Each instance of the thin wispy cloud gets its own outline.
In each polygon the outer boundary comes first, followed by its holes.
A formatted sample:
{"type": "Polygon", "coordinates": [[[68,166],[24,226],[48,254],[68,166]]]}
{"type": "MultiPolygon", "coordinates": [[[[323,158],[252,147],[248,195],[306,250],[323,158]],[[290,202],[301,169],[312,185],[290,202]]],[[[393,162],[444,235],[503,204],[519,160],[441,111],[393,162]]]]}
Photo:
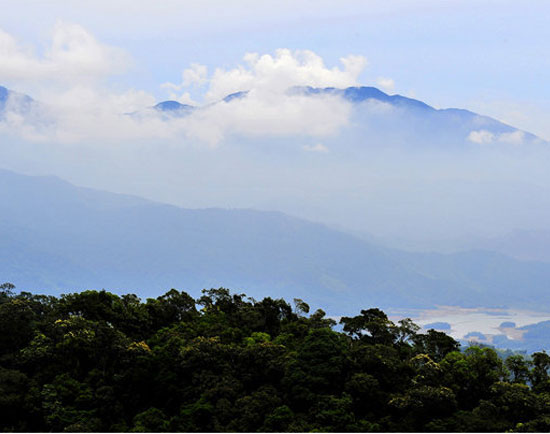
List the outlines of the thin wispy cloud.
{"type": "Polygon", "coordinates": [[[328,147],[321,143],[318,143],[314,145],[304,145],[303,148],[305,151],[319,153],[328,153],[329,151],[328,147]]]}

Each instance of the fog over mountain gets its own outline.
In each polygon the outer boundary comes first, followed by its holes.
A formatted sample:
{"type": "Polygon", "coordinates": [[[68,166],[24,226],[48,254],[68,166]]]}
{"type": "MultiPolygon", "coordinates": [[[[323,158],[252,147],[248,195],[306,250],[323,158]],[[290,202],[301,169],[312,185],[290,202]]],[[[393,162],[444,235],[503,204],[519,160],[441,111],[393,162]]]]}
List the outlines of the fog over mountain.
{"type": "MultiPolygon", "coordinates": [[[[7,99],[8,91],[2,91],[4,108],[0,123],[0,157],[5,168],[28,174],[54,174],[77,184],[115,192],[127,193],[188,208],[249,208],[278,211],[356,233],[374,235],[384,243],[413,250],[438,250],[450,252],[471,248],[490,248],[514,255],[513,246],[501,249],[494,243],[480,244],[479,240],[503,238],[514,231],[545,231],[550,217],[549,165],[550,149],[546,141],[487,117],[460,109],[436,109],[420,101],[398,95],[389,95],[373,87],[325,88],[294,86],[284,91],[259,89],[235,93],[199,107],[167,101],[127,111],[116,105],[81,105],[78,109],[62,110],[55,99],[37,102],[28,97],[7,99]]],[[[519,258],[546,260],[533,244],[532,252],[519,258]]]]}
{"type": "Polygon", "coordinates": [[[276,0],[223,2],[219,0],[95,0],[91,2],[2,0],[0,23],[0,432],[550,432],[550,85],[550,2],[403,0],[276,0]]]}

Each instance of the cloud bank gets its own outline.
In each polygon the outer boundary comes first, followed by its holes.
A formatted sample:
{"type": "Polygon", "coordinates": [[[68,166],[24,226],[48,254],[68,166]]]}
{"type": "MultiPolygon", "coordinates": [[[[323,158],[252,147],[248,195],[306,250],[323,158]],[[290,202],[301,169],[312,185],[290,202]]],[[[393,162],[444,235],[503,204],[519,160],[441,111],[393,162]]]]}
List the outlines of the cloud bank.
{"type": "MultiPolygon", "coordinates": [[[[18,43],[14,37],[0,30],[0,83],[15,83],[18,89],[29,90],[40,103],[42,117],[48,121],[37,125],[35,117],[23,118],[12,113],[5,116],[1,127],[28,139],[74,143],[97,141],[143,140],[156,139],[215,146],[231,135],[258,136],[275,136],[298,135],[321,137],[333,134],[348,122],[350,109],[349,104],[334,96],[309,97],[288,94],[288,89],[294,86],[332,87],[345,87],[357,84],[358,77],[368,62],[361,56],[348,56],[340,59],[341,66],[327,67],[320,56],[308,50],[279,49],[273,54],[247,53],[243,59],[244,63],[229,69],[216,68],[211,75],[205,65],[193,64],[182,72],[180,83],[164,83],[161,87],[170,91],[170,98],[189,104],[197,104],[191,99],[189,89],[196,87],[203,89],[204,101],[201,108],[184,117],[161,117],[155,110],[147,109],[156,103],[155,98],[147,92],[133,89],[125,90],[114,90],[105,83],[109,77],[122,72],[131,65],[131,58],[120,49],[103,44],[80,25],[58,22],[54,29],[47,49],[38,54],[18,43]],[[248,91],[243,97],[224,102],[225,97],[238,91],[248,91]],[[140,116],[128,116],[133,112],[138,112],[140,116]]],[[[14,101],[7,109],[15,108],[14,101]]]]}

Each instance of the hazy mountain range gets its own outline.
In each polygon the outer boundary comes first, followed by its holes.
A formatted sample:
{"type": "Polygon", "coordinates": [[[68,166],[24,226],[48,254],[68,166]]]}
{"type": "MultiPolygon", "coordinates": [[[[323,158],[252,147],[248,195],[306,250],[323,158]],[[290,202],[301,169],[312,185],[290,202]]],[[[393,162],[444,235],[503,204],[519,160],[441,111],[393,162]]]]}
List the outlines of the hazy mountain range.
{"type": "MultiPolygon", "coordinates": [[[[482,143],[490,140],[507,142],[520,140],[524,143],[534,142],[541,143],[541,139],[532,134],[518,129],[491,118],[467,110],[454,108],[437,109],[421,101],[396,94],[390,95],[374,87],[350,87],[345,89],[329,88],[318,88],[298,86],[287,90],[287,95],[324,96],[339,97],[355,106],[364,106],[354,116],[354,124],[359,123],[363,128],[353,129],[345,135],[347,140],[356,139],[368,129],[371,140],[384,140],[389,143],[406,141],[423,134],[433,139],[435,135],[446,142],[447,146],[470,141],[482,143]],[[388,116],[387,106],[392,108],[391,116],[388,116]],[[394,135],[399,131],[399,136],[394,135]]],[[[220,101],[201,107],[170,100],[161,102],[151,107],[145,107],[140,111],[129,113],[133,116],[146,116],[157,115],[168,121],[171,117],[182,117],[217,104],[228,104],[234,101],[247,98],[249,91],[240,91],[227,96],[220,101]]],[[[38,111],[43,103],[36,101],[31,97],[0,86],[0,120],[8,110],[23,115],[38,111]]]]}
{"type": "MultiPolygon", "coordinates": [[[[390,95],[374,87],[351,87],[343,89],[333,88],[323,88],[303,87],[299,86],[289,89],[288,94],[293,95],[321,96],[323,95],[339,97],[356,105],[367,102],[374,102],[389,105],[396,109],[406,112],[410,123],[415,123],[416,133],[420,132],[422,128],[430,127],[432,132],[435,125],[440,129],[450,129],[454,135],[460,129],[465,134],[464,139],[473,130],[482,128],[493,133],[512,133],[520,130],[489,117],[480,115],[468,110],[453,108],[437,109],[419,100],[396,94],[390,95]],[[419,117],[424,118],[420,125],[417,121],[419,117]],[[415,114],[414,119],[409,116],[415,114]]],[[[180,116],[201,108],[173,101],[163,101],[151,108],[157,111],[164,113],[168,112],[180,116]]],[[[248,97],[248,91],[241,91],[226,96],[221,102],[228,103],[234,100],[248,97]]],[[[524,140],[530,141],[539,139],[533,134],[522,131],[524,140]]]]}
{"type": "Polygon", "coordinates": [[[172,286],[195,294],[203,288],[224,286],[257,297],[267,294],[290,298],[301,297],[336,314],[354,312],[360,307],[430,307],[435,305],[539,307],[550,301],[550,264],[515,260],[500,254],[483,251],[471,251],[448,255],[403,252],[382,247],[328,227],[274,212],[214,209],[191,210],[153,202],[135,197],[76,187],[55,177],[33,177],[0,170],[0,280],[13,282],[19,289],[57,293],[93,288],[136,293],[142,296],[156,296],[172,286]]]}
{"type": "MultiPolygon", "coordinates": [[[[32,177],[0,171],[0,280],[13,282],[21,289],[57,293],[96,287],[153,297],[172,286],[196,293],[203,288],[224,286],[259,297],[265,294],[304,298],[337,314],[355,312],[358,305],[389,308],[426,307],[437,305],[528,307],[538,309],[550,300],[550,252],[547,247],[548,234],[539,229],[550,211],[550,194],[546,194],[546,142],[529,133],[463,109],[437,109],[415,99],[385,93],[373,87],[327,88],[293,87],[286,94],[314,98],[337,97],[353,106],[347,126],[319,142],[304,136],[247,136],[235,130],[214,153],[191,147],[151,147],[150,154],[131,143],[126,153],[115,154],[117,147],[44,147],[11,138],[2,149],[6,164],[23,157],[21,166],[34,167],[34,173],[71,173],[71,177],[112,191],[132,191],[141,183],[159,202],[78,187],[54,177],[32,177]],[[497,237],[484,237],[474,231],[502,226],[528,228],[497,237]],[[455,237],[448,254],[430,252],[438,235],[455,237]],[[425,252],[418,252],[418,242],[388,242],[393,231],[426,241],[425,252]],[[285,210],[287,214],[246,209],[202,208],[204,202],[227,206],[285,210]],[[173,197],[185,198],[186,208],[161,203],[173,197]],[[116,182],[127,173],[129,185],[116,182]],[[314,218],[332,225],[310,222],[314,218]],[[475,236],[466,239],[467,230],[475,236]]],[[[178,121],[217,105],[230,107],[251,97],[243,90],[201,108],[168,100],[132,113],[129,117],[157,116],[165,122],[178,121]]],[[[48,125],[46,104],[0,86],[0,120],[14,117],[48,125]]]]}

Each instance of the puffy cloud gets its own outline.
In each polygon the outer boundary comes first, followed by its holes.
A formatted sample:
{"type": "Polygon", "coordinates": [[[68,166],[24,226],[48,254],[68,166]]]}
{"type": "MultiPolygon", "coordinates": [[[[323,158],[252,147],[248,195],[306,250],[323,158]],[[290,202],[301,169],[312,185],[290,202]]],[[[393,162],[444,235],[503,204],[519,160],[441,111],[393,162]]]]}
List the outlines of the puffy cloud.
{"type": "Polygon", "coordinates": [[[481,144],[489,144],[495,141],[495,135],[489,131],[485,130],[478,130],[476,131],[471,131],[469,135],[468,136],[468,140],[474,143],[481,144]]]}
{"type": "Polygon", "coordinates": [[[173,99],[172,97],[171,99],[175,100],[183,104],[192,105],[197,105],[197,103],[191,96],[189,92],[184,92],[184,93],[178,96],[179,95],[174,95],[173,99]]]}
{"type": "Polygon", "coordinates": [[[525,133],[520,130],[516,130],[511,132],[503,133],[493,133],[489,131],[485,130],[478,130],[474,131],[472,130],[468,136],[468,140],[474,143],[481,144],[489,144],[496,143],[512,145],[520,145],[524,143],[525,137],[525,133]]]}
{"type": "MultiPolygon", "coordinates": [[[[253,90],[243,97],[204,106],[184,116],[174,116],[151,109],[156,100],[147,92],[131,90],[121,93],[115,93],[92,86],[74,86],[66,90],[41,93],[49,104],[40,104],[42,116],[50,120],[37,126],[35,117],[26,118],[7,107],[9,112],[13,111],[13,120],[9,124],[10,130],[28,138],[41,138],[66,143],[93,142],[110,143],[123,140],[140,140],[161,139],[180,144],[186,143],[205,144],[212,148],[229,136],[260,137],[294,136],[325,137],[335,133],[349,121],[351,104],[336,96],[277,93],[266,94],[253,90]]],[[[8,125],[5,119],[3,125],[8,125]]]]}
{"type": "MultiPolygon", "coordinates": [[[[151,95],[141,91],[129,91],[122,93],[112,93],[91,87],[80,86],[51,94],[50,104],[41,106],[43,115],[52,121],[37,127],[34,117],[28,120],[22,115],[12,116],[18,121],[9,123],[10,130],[28,138],[42,136],[47,139],[68,143],[90,142],[94,141],[104,143],[123,140],[140,140],[161,139],[180,144],[185,143],[205,144],[213,148],[229,136],[262,137],[291,136],[325,137],[337,132],[339,128],[347,124],[352,106],[339,97],[327,95],[289,95],[285,93],[265,95],[252,90],[245,97],[220,102],[202,107],[182,117],[169,115],[152,110],[155,100],[151,95]]],[[[5,119],[1,124],[8,125],[5,119]]]]}
{"type": "Polygon", "coordinates": [[[379,87],[386,92],[393,93],[395,89],[395,83],[393,79],[389,78],[379,77],[376,82],[379,87]]]}
{"type": "Polygon", "coordinates": [[[182,73],[182,80],[181,84],[165,83],[164,87],[178,89],[193,84],[208,84],[208,89],[206,95],[207,100],[212,101],[218,100],[232,93],[245,90],[252,90],[271,93],[285,91],[292,86],[335,87],[345,87],[358,84],[357,80],[367,63],[366,59],[362,56],[351,55],[340,59],[342,67],[327,67],[321,57],[309,50],[302,50],[292,51],[288,49],[277,49],[273,55],[269,54],[247,53],[243,58],[244,64],[231,69],[217,68],[210,78],[206,77],[207,70],[205,66],[194,64],[182,73]]]}
{"type": "MultiPolygon", "coordinates": [[[[155,99],[147,92],[132,90],[112,92],[96,80],[62,80],[62,77],[75,77],[78,71],[93,77],[106,75],[117,70],[111,59],[111,48],[99,44],[92,35],[79,26],[57,23],[51,48],[41,58],[24,52],[9,35],[3,34],[7,42],[3,51],[7,64],[11,64],[13,74],[24,68],[31,69],[28,78],[56,81],[56,86],[41,86],[36,99],[45,102],[42,106],[51,121],[39,127],[22,119],[10,123],[12,129],[27,137],[39,136],[61,142],[138,140],[157,139],[174,140],[178,143],[199,141],[213,147],[230,135],[253,136],[284,136],[291,135],[321,137],[333,134],[348,121],[351,109],[350,104],[338,97],[329,95],[302,95],[287,92],[295,85],[346,87],[357,83],[357,78],[367,62],[362,56],[349,56],[341,59],[341,67],[326,67],[322,58],[310,51],[277,50],[274,55],[247,54],[244,58],[246,65],[227,70],[217,68],[210,78],[206,66],[194,64],[182,73],[182,80],[180,84],[166,83],[161,86],[171,91],[170,98],[196,106],[188,87],[205,85],[206,100],[213,100],[215,104],[208,104],[184,117],[162,115],[150,108],[156,103],[155,99]],[[226,95],[243,90],[249,91],[245,96],[227,101],[222,100],[226,95]],[[21,65],[14,69],[15,59],[21,59],[21,65]],[[139,116],[124,115],[132,112],[139,112],[139,116]]],[[[8,66],[0,67],[7,75],[8,66]]]]}
{"type": "Polygon", "coordinates": [[[518,130],[511,132],[507,133],[503,133],[499,135],[499,141],[507,144],[514,145],[521,145],[524,141],[525,137],[525,133],[523,131],[518,130]]]}
{"type": "MultiPolygon", "coordinates": [[[[368,62],[364,57],[351,55],[340,59],[341,67],[327,67],[321,57],[309,50],[299,50],[277,49],[273,55],[269,54],[248,53],[243,57],[244,64],[228,69],[218,68],[207,78],[207,67],[192,63],[190,68],[183,71],[181,84],[165,83],[163,87],[178,90],[195,85],[206,85],[205,97],[207,102],[218,102],[228,95],[242,91],[248,91],[245,97],[212,105],[194,113],[182,122],[186,135],[214,145],[229,134],[256,135],[289,135],[294,134],[321,137],[335,133],[339,128],[347,123],[350,112],[349,104],[334,96],[322,96],[314,97],[287,93],[288,89],[294,86],[331,87],[346,87],[358,84],[358,77],[368,62]]],[[[189,101],[188,94],[183,94],[184,98],[173,95],[175,99],[189,101]]]]}
{"type": "Polygon", "coordinates": [[[47,48],[38,54],[22,46],[9,34],[0,30],[0,82],[16,83],[18,89],[24,88],[38,101],[43,122],[38,122],[35,116],[26,116],[9,106],[1,127],[28,139],[56,141],[65,143],[94,142],[111,143],[123,140],[167,139],[177,142],[203,142],[213,147],[230,135],[253,136],[278,136],[295,135],[321,138],[333,134],[348,121],[351,109],[350,104],[335,96],[309,96],[289,93],[288,89],[294,86],[332,87],[345,87],[358,84],[358,76],[367,64],[363,56],[341,57],[339,66],[327,67],[321,57],[311,51],[280,49],[273,54],[248,53],[244,57],[244,64],[231,69],[216,68],[209,77],[207,66],[194,63],[182,72],[180,84],[166,83],[160,86],[170,91],[170,98],[189,104],[198,105],[191,96],[190,88],[204,86],[205,101],[217,103],[208,104],[184,117],[161,115],[150,108],[157,102],[148,92],[131,89],[123,91],[109,89],[103,79],[120,72],[129,64],[129,58],[119,49],[101,43],[83,27],[59,21],[55,26],[47,48]],[[246,96],[228,101],[221,101],[230,93],[247,90],[246,96]],[[133,112],[140,112],[139,116],[128,116],[133,112]]]}
{"type": "Polygon", "coordinates": [[[207,82],[207,78],[208,70],[206,66],[195,63],[192,63],[190,68],[186,69],[182,72],[182,80],[180,84],[176,84],[169,82],[162,84],[161,87],[176,90],[180,90],[186,87],[193,85],[202,85],[207,82]]]}
{"type": "Polygon", "coordinates": [[[338,129],[347,124],[350,115],[351,105],[338,97],[325,95],[317,96],[312,96],[296,94],[291,96],[285,93],[263,93],[252,89],[245,97],[233,99],[227,102],[221,102],[213,104],[195,112],[181,121],[183,129],[188,137],[198,139],[211,145],[215,145],[226,136],[234,134],[248,136],[281,136],[296,135],[301,136],[324,137],[336,133],[338,129]]]}
{"type": "Polygon", "coordinates": [[[33,82],[45,80],[66,85],[67,81],[81,83],[86,80],[100,78],[123,71],[129,63],[129,58],[122,50],[102,44],[81,26],[58,21],[53,30],[50,46],[40,55],[20,45],[11,35],[0,29],[0,81],[7,82],[15,80],[19,82],[24,80],[33,82]]]}
{"type": "Polygon", "coordinates": [[[71,142],[89,138],[120,138],[130,131],[125,125],[124,113],[154,103],[154,98],[142,91],[111,92],[102,86],[103,79],[124,71],[131,62],[129,56],[122,50],[101,43],[90,33],[80,25],[57,21],[45,49],[39,53],[22,45],[11,35],[0,29],[0,83],[15,84],[18,89],[25,88],[37,102],[23,111],[21,104],[25,99],[15,92],[10,94],[0,128],[13,134],[17,134],[26,140],[71,142]]]}

